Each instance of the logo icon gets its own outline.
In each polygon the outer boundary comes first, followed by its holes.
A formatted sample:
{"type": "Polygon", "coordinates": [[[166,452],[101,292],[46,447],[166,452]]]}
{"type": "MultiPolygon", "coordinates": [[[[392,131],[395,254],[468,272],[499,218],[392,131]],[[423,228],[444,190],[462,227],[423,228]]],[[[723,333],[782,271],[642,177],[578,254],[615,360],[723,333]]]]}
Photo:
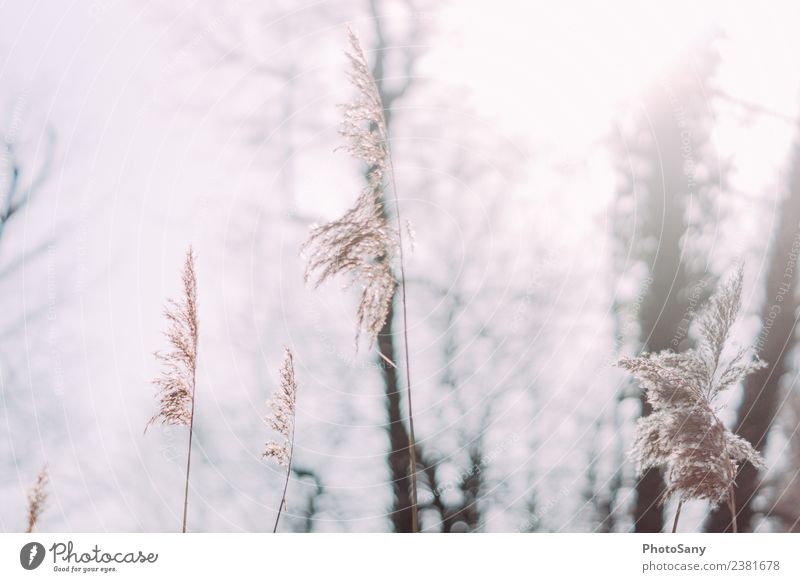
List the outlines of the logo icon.
{"type": "Polygon", "coordinates": [[[43,545],[37,542],[30,542],[23,546],[20,552],[20,562],[23,568],[27,570],[32,570],[41,565],[45,557],[45,549],[43,545]]]}

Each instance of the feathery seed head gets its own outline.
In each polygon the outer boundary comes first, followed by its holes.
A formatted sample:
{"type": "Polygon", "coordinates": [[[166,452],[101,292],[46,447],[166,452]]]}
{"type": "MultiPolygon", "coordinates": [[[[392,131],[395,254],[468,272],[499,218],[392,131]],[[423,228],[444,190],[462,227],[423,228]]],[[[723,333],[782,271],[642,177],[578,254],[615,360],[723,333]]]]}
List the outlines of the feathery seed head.
{"type": "Polygon", "coordinates": [[[152,381],[158,389],[160,404],[159,411],[148,422],[145,430],[158,421],[166,425],[189,425],[191,420],[191,404],[194,393],[198,342],[197,287],[193,251],[191,246],[187,252],[182,273],[183,293],[180,300],[169,300],[163,313],[169,325],[165,334],[170,345],[169,352],[156,352],[155,356],[162,364],[162,374],[152,381]]]}
{"type": "Polygon", "coordinates": [[[682,499],[706,499],[716,504],[726,499],[740,464],[747,461],[757,466],[763,466],[763,459],[750,443],[732,433],[718,418],[714,400],[722,392],[766,364],[756,357],[748,357],[748,350],[740,350],[720,372],[720,359],[741,304],[743,272],[740,267],[720,288],[709,301],[704,312],[698,318],[700,340],[698,347],[678,354],[667,351],[618,360],[617,366],[626,370],[639,380],[653,411],[649,416],[639,419],[633,452],[641,471],[653,467],[666,467],[667,486],[662,503],[675,493],[682,499]]]}
{"type": "Polygon", "coordinates": [[[38,475],[33,485],[27,494],[28,508],[28,524],[26,533],[32,533],[35,527],[43,510],[48,494],[46,489],[49,481],[48,471],[46,465],[38,475]]]}
{"type": "Polygon", "coordinates": [[[290,460],[292,452],[294,427],[295,423],[297,386],[295,376],[293,362],[293,355],[290,349],[284,347],[284,359],[280,371],[280,388],[268,403],[271,413],[266,417],[267,422],[273,430],[283,437],[282,443],[273,440],[267,441],[263,456],[274,460],[282,466],[287,466],[290,460]]]}
{"type": "Polygon", "coordinates": [[[317,287],[340,274],[346,276],[362,290],[357,313],[356,346],[362,329],[366,331],[372,342],[381,330],[388,316],[396,285],[396,281],[392,270],[392,261],[399,248],[399,233],[389,225],[382,201],[390,156],[382,100],[357,37],[349,30],[350,50],[347,54],[352,69],[349,76],[351,82],[357,90],[357,97],[343,108],[344,112],[341,133],[347,139],[345,148],[349,154],[367,165],[366,182],[355,203],[342,217],[329,223],[313,228],[301,251],[308,257],[305,278],[317,287]]]}

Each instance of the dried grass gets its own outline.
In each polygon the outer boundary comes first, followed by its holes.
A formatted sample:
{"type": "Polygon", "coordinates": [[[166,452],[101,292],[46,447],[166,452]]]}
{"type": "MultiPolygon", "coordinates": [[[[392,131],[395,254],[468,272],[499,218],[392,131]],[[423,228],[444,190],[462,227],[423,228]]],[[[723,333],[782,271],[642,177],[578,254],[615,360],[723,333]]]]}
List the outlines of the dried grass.
{"type": "Polygon", "coordinates": [[[263,457],[276,461],[280,465],[286,468],[286,476],[281,500],[274,525],[273,533],[277,531],[280,516],[286,505],[286,494],[290,477],[294,443],[296,410],[297,386],[294,369],[294,359],[292,351],[288,348],[284,348],[284,358],[280,372],[280,386],[279,390],[268,403],[270,410],[266,420],[270,427],[282,437],[282,441],[271,440],[266,443],[263,457]]]}
{"type": "Polygon", "coordinates": [[[171,348],[168,352],[155,352],[155,357],[162,365],[162,373],[152,382],[158,389],[160,404],[158,411],[148,422],[146,428],[160,421],[164,425],[190,426],[192,418],[192,410],[194,397],[198,342],[197,289],[193,252],[190,247],[186,255],[182,275],[183,293],[180,300],[169,300],[163,314],[169,324],[165,335],[171,348]]]}
{"type": "Polygon", "coordinates": [[[386,119],[379,89],[371,72],[358,39],[352,30],[348,29],[350,49],[347,55],[352,69],[349,75],[350,82],[357,90],[357,98],[344,106],[344,117],[341,132],[348,142],[345,148],[353,157],[367,164],[366,184],[353,206],[338,220],[313,228],[302,250],[308,255],[306,281],[314,281],[315,287],[339,275],[349,276],[351,284],[358,284],[362,291],[357,313],[356,350],[361,331],[366,330],[372,345],[386,323],[398,284],[392,268],[392,260],[398,256],[399,284],[401,290],[403,333],[409,426],[409,448],[412,497],[412,530],[418,532],[417,503],[417,470],[409,350],[405,270],[400,210],[386,119]],[[387,175],[391,179],[397,228],[389,225],[383,203],[387,175]]]}
{"type": "Polygon", "coordinates": [[[38,475],[33,485],[27,494],[28,510],[27,517],[29,522],[25,533],[32,533],[37,524],[43,510],[48,497],[47,486],[49,482],[48,468],[44,466],[38,475]]]}
{"type": "Polygon", "coordinates": [[[763,459],[750,443],[731,432],[719,419],[716,399],[723,392],[766,364],[745,349],[739,351],[724,367],[719,366],[721,357],[740,307],[743,273],[740,267],[714,294],[698,320],[699,343],[697,348],[678,353],[668,351],[631,358],[622,358],[616,365],[628,371],[639,380],[653,409],[652,414],[638,420],[634,452],[641,472],[652,467],[665,467],[667,488],[660,502],[664,503],[676,494],[680,503],[692,499],[704,499],[716,504],[726,501],[733,506],[733,486],[738,468],[745,460],[763,467],[763,459]]]}
{"type": "Polygon", "coordinates": [[[372,343],[385,324],[397,284],[392,269],[392,261],[400,248],[399,231],[388,224],[383,205],[386,175],[389,171],[390,161],[387,130],[382,101],[358,40],[353,31],[349,31],[350,50],[347,55],[352,67],[348,78],[357,90],[357,98],[343,106],[344,114],[341,133],[347,140],[345,150],[355,158],[367,164],[367,182],[354,204],[341,218],[312,229],[302,251],[308,256],[305,278],[316,287],[341,275],[349,278],[351,283],[361,287],[361,295],[357,311],[356,345],[362,331],[366,331],[372,343]]]}
{"type": "Polygon", "coordinates": [[[189,426],[189,430],[182,530],[185,534],[187,525],[189,481],[192,449],[199,328],[197,309],[197,283],[194,263],[195,257],[191,246],[187,251],[182,272],[183,293],[180,300],[169,300],[164,315],[168,323],[168,328],[165,334],[171,347],[169,351],[156,353],[155,357],[162,363],[162,373],[152,382],[158,389],[158,395],[160,402],[159,410],[148,422],[145,429],[159,421],[165,425],[189,426]]]}

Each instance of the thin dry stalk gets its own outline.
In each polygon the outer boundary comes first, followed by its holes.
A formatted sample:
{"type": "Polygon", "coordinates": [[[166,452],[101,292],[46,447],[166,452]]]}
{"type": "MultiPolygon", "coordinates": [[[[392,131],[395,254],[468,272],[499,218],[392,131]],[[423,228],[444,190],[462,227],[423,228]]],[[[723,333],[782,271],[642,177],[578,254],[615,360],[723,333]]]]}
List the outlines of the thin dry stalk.
{"type": "Polygon", "coordinates": [[[672,533],[676,533],[679,519],[683,503],[683,500],[679,500],[674,520],[672,529],[672,533]]]}
{"type": "Polygon", "coordinates": [[[44,508],[48,495],[46,490],[49,480],[47,467],[45,466],[41,470],[27,495],[28,507],[28,524],[26,533],[32,533],[44,508]]]}
{"type": "Polygon", "coordinates": [[[409,423],[409,449],[412,486],[412,530],[418,532],[417,509],[417,470],[410,369],[405,267],[400,207],[386,121],[382,99],[358,39],[352,30],[348,30],[350,49],[347,55],[352,68],[349,78],[359,94],[355,100],[344,106],[344,118],[341,132],[347,140],[346,150],[355,158],[367,164],[367,183],[360,193],[355,204],[338,220],[313,228],[303,249],[308,255],[306,278],[317,286],[339,275],[347,276],[362,289],[357,315],[356,347],[363,329],[372,343],[386,322],[398,283],[392,268],[392,261],[396,255],[399,260],[399,284],[401,292],[405,369],[409,423]],[[396,227],[389,226],[383,204],[387,174],[392,182],[396,227]]]}
{"type": "Polygon", "coordinates": [[[284,359],[280,371],[280,389],[272,398],[268,404],[271,411],[266,418],[267,422],[273,430],[282,436],[282,442],[271,440],[266,443],[263,457],[274,460],[280,465],[286,468],[286,475],[281,499],[272,533],[277,533],[280,516],[286,505],[286,494],[291,473],[295,431],[297,385],[295,376],[292,351],[288,348],[284,348],[284,359]]]}
{"type": "Polygon", "coordinates": [[[731,529],[732,533],[738,533],[737,520],[737,515],[735,497],[734,488],[732,483],[729,487],[728,500],[728,504],[731,515],[731,529]]]}
{"type": "Polygon", "coordinates": [[[664,503],[675,493],[681,502],[691,499],[705,499],[716,505],[724,501],[733,504],[733,484],[740,464],[746,460],[758,467],[763,466],[763,459],[750,443],[730,431],[718,417],[719,408],[714,402],[720,394],[766,364],[757,358],[748,357],[748,350],[740,350],[723,368],[719,363],[741,304],[743,272],[740,267],[712,297],[698,322],[699,347],[678,354],[668,351],[631,358],[622,358],[617,365],[633,374],[642,384],[648,401],[654,409],[652,414],[638,421],[634,451],[641,471],[653,467],[665,467],[668,486],[660,501],[664,503]]]}
{"type": "Polygon", "coordinates": [[[165,334],[171,347],[168,352],[156,352],[155,357],[162,365],[162,374],[152,381],[158,389],[160,404],[159,410],[148,422],[145,430],[158,421],[165,425],[189,426],[182,532],[186,533],[194,415],[198,343],[197,286],[193,251],[191,247],[187,251],[182,274],[183,293],[180,300],[169,300],[164,315],[168,323],[168,328],[165,334]]]}

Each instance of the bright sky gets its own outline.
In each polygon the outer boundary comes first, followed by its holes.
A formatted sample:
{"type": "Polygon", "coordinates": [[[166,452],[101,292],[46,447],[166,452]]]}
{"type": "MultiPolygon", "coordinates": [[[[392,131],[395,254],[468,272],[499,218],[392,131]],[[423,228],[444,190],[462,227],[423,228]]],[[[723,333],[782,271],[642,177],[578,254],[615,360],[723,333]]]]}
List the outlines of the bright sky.
{"type": "Polygon", "coordinates": [[[519,127],[520,122],[537,128],[539,135],[558,136],[560,141],[577,141],[603,130],[614,110],[656,77],[698,35],[719,25],[729,37],[726,81],[738,96],[792,115],[796,108],[797,66],[792,61],[800,47],[796,30],[800,9],[796,2],[750,3],[676,1],[670,3],[635,0],[608,2],[526,2],[499,0],[492,2],[490,11],[482,0],[453,2],[443,20],[453,32],[454,42],[431,67],[438,76],[449,74],[472,87],[480,107],[507,113],[509,126],[519,127]]]}

